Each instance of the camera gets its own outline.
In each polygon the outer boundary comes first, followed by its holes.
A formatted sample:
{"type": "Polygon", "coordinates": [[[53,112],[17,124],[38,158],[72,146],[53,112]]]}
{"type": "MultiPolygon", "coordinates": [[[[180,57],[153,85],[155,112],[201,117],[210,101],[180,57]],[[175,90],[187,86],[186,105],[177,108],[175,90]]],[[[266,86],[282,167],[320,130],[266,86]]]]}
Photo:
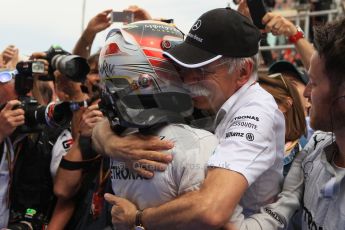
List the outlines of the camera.
{"type": "MultiPolygon", "coordinates": [[[[14,109],[22,108],[24,111],[25,123],[17,128],[17,132],[22,133],[32,133],[41,131],[46,126],[53,128],[63,127],[68,125],[71,120],[73,115],[70,107],[70,102],[61,102],[57,103],[53,102],[46,106],[38,104],[37,100],[30,97],[22,97],[18,99],[20,100],[21,104],[13,108],[14,109]]],[[[5,105],[1,105],[0,110],[2,110],[5,105]]]]}
{"type": "Polygon", "coordinates": [[[47,105],[48,106],[39,105],[36,100],[28,97],[24,97],[21,101],[20,107],[24,110],[25,122],[24,126],[20,126],[18,132],[23,133],[27,133],[36,132],[42,130],[44,126],[48,126],[52,128],[57,128],[63,126],[67,126],[71,120],[73,115],[70,106],[70,102],[63,102],[57,103],[53,102],[47,105]]]}
{"type": "Polygon", "coordinates": [[[59,46],[54,45],[50,47],[48,51],[46,51],[46,58],[50,64],[48,73],[52,75],[55,70],[59,70],[63,74],[67,76],[70,80],[78,82],[84,82],[88,73],[89,73],[90,69],[86,59],[77,55],[73,55],[64,50],[59,46]]]}
{"type": "Polygon", "coordinates": [[[44,63],[40,61],[25,61],[27,62],[22,61],[17,63],[16,68],[19,74],[30,75],[31,75],[34,73],[44,73],[44,63]]]}
{"type": "Polygon", "coordinates": [[[117,11],[113,11],[111,15],[111,21],[113,22],[117,22],[130,23],[134,21],[134,13],[129,11],[125,11],[121,12],[117,11]]]}

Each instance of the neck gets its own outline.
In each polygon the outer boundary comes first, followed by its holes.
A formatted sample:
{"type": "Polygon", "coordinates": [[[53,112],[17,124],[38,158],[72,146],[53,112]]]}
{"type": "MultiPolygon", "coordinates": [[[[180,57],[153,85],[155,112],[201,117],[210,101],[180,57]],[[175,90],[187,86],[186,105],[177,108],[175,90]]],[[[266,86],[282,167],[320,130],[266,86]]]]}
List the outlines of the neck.
{"type": "Polygon", "coordinates": [[[339,153],[338,151],[336,158],[335,156],[335,163],[340,167],[344,167],[345,169],[345,128],[341,130],[338,130],[334,132],[336,137],[336,143],[339,149],[339,153]]]}

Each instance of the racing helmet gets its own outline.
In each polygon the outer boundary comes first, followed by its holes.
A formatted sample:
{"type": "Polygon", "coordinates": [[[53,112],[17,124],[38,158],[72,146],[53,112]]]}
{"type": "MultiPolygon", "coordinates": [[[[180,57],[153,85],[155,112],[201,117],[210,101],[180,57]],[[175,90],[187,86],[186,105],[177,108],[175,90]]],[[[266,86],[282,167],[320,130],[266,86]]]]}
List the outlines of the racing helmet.
{"type": "Polygon", "coordinates": [[[149,128],[161,124],[181,122],[193,113],[193,106],[191,97],[187,89],[183,88],[182,81],[174,65],[163,56],[163,51],[167,50],[183,41],[183,36],[182,32],[172,25],[158,21],[141,21],[125,25],[121,28],[112,29],[107,35],[105,44],[100,52],[99,63],[99,74],[101,78],[101,99],[100,108],[110,121],[113,128],[118,126],[126,128],[130,127],[142,129],[149,128]]]}

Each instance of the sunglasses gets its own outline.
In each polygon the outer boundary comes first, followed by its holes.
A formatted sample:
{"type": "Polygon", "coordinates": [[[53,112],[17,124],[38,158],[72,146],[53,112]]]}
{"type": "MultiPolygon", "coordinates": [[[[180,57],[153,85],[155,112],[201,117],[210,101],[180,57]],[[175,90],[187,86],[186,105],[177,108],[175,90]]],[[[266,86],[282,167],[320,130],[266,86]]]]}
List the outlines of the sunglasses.
{"type": "Polygon", "coordinates": [[[2,83],[6,83],[12,80],[17,73],[18,73],[17,70],[11,70],[13,71],[7,70],[4,70],[0,71],[0,82],[2,83]]]}
{"type": "Polygon", "coordinates": [[[280,78],[284,85],[286,89],[290,92],[289,88],[284,78],[281,73],[274,73],[276,74],[271,74],[266,77],[273,78],[280,78]]]}

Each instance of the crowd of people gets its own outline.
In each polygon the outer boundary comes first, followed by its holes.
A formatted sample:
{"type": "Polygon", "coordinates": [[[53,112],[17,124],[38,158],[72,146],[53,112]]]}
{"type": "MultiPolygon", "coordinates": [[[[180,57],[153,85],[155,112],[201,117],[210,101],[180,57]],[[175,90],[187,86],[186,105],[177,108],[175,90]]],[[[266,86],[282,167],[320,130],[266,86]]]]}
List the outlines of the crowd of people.
{"type": "Polygon", "coordinates": [[[245,0],[240,0],[238,10],[223,8],[211,9],[200,16],[185,35],[178,26],[161,19],[153,19],[147,11],[134,5],[125,10],[133,13],[135,22],[110,30],[102,49],[91,55],[91,48],[96,35],[111,25],[110,17],[112,10],[105,10],[92,18],[70,53],[54,46],[46,52],[37,52],[26,58],[21,57],[18,48],[13,45],[6,47],[0,56],[0,229],[46,229],[51,230],[74,229],[219,229],[238,230],[317,229],[338,230],[345,229],[345,206],[341,203],[345,198],[345,94],[345,18],[338,18],[330,22],[313,27],[313,41],[306,40],[302,30],[291,21],[274,12],[269,12],[261,19],[266,28],[260,31],[252,22],[245,0]],[[301,59],[302,68],[286,60],[279,60],[268,64],[265,72],[259,71],[262,56],[259,50],[263,32],[286,37],[294,46],[301,59]],[[68,69],[63,65],[74,55],[68,69]],[[78,69],[80,75],[85,72],[85,76],[72,77],[78,69]]]}

